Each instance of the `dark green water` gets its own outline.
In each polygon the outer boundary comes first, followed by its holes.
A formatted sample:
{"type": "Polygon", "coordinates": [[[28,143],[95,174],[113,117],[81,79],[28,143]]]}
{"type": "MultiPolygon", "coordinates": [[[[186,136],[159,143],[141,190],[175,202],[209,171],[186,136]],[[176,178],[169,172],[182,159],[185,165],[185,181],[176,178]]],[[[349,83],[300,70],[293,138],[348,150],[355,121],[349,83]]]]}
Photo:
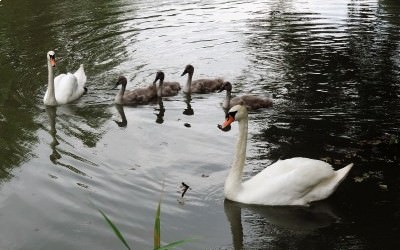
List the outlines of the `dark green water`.
{"type": "Polygon", "coordinates": [[[44,1],[0,0],[0,249],[125,249],[96,210],[101,208],[120,227],[133,249],[152,249],[153,224],[157,203],[163,190],[162,219],[162,242],[166,243],[195,236],[196,240],[181,247],[187,249],[397,249],[400,245],[400,71],[400,3],[393,0],[372,1],[360,0],[319,1],[315,0],[199,1],[44,1]],[[157,105],[118,108],[112,103],[117,90],[111,89],[119,75],[124,74],[129,80],[128,89],[151,83],[157,70],[164,70],[167,80],[185,82],[180,75],[188,62],[195,65],[195,78],[222,76],[233,83],[235,94],[250,93],[275,96],[274,108],[250,113],[248,153],[245,177],[251,176],[278,159],[300,156],[327,160],[335,169],[353,161],[354,167],[345,181],[331,198],[307,208],[280,208],[242,205],[223,200],[223,185],[233,154],[237,126],[229,133],[222,133],[215,126],[225,118],[220,106],[224,94],[193,95],[189,103],[182,94],[163,100],[164,111],[157,105]],[[47,109],[41,102],[47,86],[46,52],[55,49],[58,59],[56,74],[76,70],[83,62],[88,79],[89,92],[74,104],[47,109]],[[179,197],[181,181],[191,185],[183,200],[179,197]],[[126,127],[119,123],[126,116],[126,127]]]}

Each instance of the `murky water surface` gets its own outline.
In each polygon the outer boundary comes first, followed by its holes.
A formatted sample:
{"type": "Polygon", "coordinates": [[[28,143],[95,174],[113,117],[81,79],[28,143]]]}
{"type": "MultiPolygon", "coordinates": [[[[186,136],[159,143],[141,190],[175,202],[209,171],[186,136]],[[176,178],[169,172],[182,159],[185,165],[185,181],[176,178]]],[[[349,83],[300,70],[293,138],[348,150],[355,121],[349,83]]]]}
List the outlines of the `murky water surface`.
{"type": "Polygon", "coordinates": [[[399,249],[400,218],[400,3],[392,0],[350,0],[328,1],[306,0],[281,1],[267,0],[245,1],[142,1],[138,0],[98,1],[39,1],[1,0],[0,8],[0,249],[124,249],[123,245],[115,236],[96,209],[101,209],[114,221],[134,249],[152,249],[153,224],[157,203],[162,195],[162,243],[193,237],[197,239],[182,246],[184,249],[399,249]],[[250,177],[278,159],[300,156],[327,160],[337,169],[352,161],[355,166],[346,180],[330,199],[307,208],[283,208],[242,205],[223,200],[223,183],[232,160],[237,124],[229,134],[219,131],[215,126],[225,118],[221,105],[224,93],[193,95],[189,101],[181,94],[163,100],[164,111],[157,104],[122,108],[114,105],[113,100],[117,90],[112,89],[118,76],[123,74],[129,79],[128,88],[145,86],[154,80],[156,70],[164,70],[167,80],[185,82],[180,75],[188,62],[195,66],[195,78],[221,76],[234,83],[234,94],[249,93],[274,96],[274,108],[251,113],[247,165],[244,175],[250,177]],[[47,81],[46,52],[55,49],[58,60],[56,74],[75,70],[84,62],[88,79],[89,92],[74,104],[47,109],[42,103],[47,81]],[[182,181],[190,186],[184,198],[180,198],[182,181]]]}

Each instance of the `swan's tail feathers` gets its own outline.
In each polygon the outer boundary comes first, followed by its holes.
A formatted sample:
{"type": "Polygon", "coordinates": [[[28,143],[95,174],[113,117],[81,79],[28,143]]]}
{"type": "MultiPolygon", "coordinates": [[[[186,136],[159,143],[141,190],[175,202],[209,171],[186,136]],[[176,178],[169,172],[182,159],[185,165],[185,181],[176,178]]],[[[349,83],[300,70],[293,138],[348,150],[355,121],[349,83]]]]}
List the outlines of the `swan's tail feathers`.
{"type": "Polygon", "coordinates": [[[79,86],[80,86],[84,87],[87,80],[86,74],[85,74],[84,70],[84,66],[82,63],[79,68],[74,74],[78,81],[79,86]]]}
{"type": "Polygon", "coordinates": [[[312,195],[309,197],[313,197],[309,200],[312,201],[321,200],[329,197],[338,187],[341,183],[346,177],[351,169],[353,165],[352,163],[334,172],[336,174],[330,178],[329,178],[322,182],[317,186],[320,187],[315,189],[315,192],[311,192],[312,195]]]}
{"type": "Polygon", "coordinates": [[[353,163],[352,163],[336,171],[335,172],[335,176],[330,183],[331,183],[331,192],[334,192],[337,188],[342,182],[346,177],[353,166],[353,163]]]}
{"type": "Polygon", "coordinates": [[[346,177],[353,166],[353,163],[352,163],[336,171],[336,179],[338,180],[338,184],[340,184],[345,178],[346,177]]]}

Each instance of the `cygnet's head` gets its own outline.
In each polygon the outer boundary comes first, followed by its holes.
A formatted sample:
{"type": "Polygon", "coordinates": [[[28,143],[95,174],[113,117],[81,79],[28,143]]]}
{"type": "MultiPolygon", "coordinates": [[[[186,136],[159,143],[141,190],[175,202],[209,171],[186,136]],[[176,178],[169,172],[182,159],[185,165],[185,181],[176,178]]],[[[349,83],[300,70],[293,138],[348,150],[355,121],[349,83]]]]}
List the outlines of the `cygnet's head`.
{"type": "Polygon", "coordinates": [[[160,80],[160,84],[162,84],[164,80],[165,75],[162,71],[158,71],[156,74],[156,77],[153,83],[154,84],[159,80],[160,80]]]}
{"type": "Polygon", "coordinates": [[[180,75],[183,76],[188,73],[188,74],[193,75],[194,69],[194,67],[192,65],[188,64],[185,68],[184,72],[180,75]]]}
{"type": "Polygon", "coordinates": [[[218,125],[218,128],[225,132],[230,130],[231,128],[231,123],[233,123],[235,121],[240,121],[243,119],[248,117],[248,114],[247,109],[243,102],[241,102],[241,103],[232,107],[228,112],[226,116],[226,120],[224,121],[222,125],[218,125]]]}
{"type": "Polygon", "coordinates": [[[125,86],[127,85],[127,78],[123,76],[119,76],[118,80],[115,86],[116,87],[120,85],[125,86]]]}
{"type": "Polygon", "coordinates": [[[53,51],[48,51],[47,55],[47,59],[50,63],[52,67],[55,67],[56,64],[55,59],[55,52],[53,51]]]}
{"type": "Polygon", "coordinates": [[[218,90],[218,92],[222,92],[224,90],[228,90],[226,91],[231,92],[232,90],[232,84],[228,81],[227,81],[223,83],[224,84],[220,86],[222,87],[218,90]]]}

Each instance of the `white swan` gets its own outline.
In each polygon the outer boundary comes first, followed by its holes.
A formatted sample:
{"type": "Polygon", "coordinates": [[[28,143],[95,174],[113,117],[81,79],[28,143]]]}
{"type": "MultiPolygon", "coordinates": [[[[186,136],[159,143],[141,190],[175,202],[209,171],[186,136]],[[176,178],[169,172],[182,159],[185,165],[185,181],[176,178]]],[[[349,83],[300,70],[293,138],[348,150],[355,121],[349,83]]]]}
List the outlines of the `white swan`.
{"type": "Polygon", "coordinates": [[[325,199],[333,193],[346,176],[354,164],[350,164],[335,172],[329,164],[323,161],[306,158],[293,158],[284,160],[280,160],[264,169],[259,173],[248,180],[242,183],[242,174],[246,156],[246,150],[248,127],[248,115],[246,107],[242,105],[236,105],[229,110],[226,121],[221,125],[217,125],[220,129],[226,131],[230,128],[230,124],[236,120],[239,124],[239,133],[234,160],[230,171],[225,183],[224,189],[225,197],[230,200],[248,204],[271,205],[308,205],[310,202],[325,199]]]}
{"type": "Polygon", "coordinates": [[[228,109],[243,102],[248,110],[256,110],[262,108],[267,108],[273,106],[273,102],[272,98],[253,95],[244,95],[231,98],[232,84],[228,81],[223,84],[218,92],[223,92],[221,91],[226,90],[226,96],[222,105],[223,109],[228,109]]]}
{"type": "Polygon", "coordinates": [[[54,106],[60,104],[66,104],[74,101],[81,97],[86,91],[85,85],[87,78],[85,74],[83,64],[81,64],[79,69],[73,74],[69,73],[65,74],[61,74],[54,78],[54,72],[53,68],[55,67],[55,52],[50,50],[47,54],[48,70],[48,87],[43,100],[44,104],[50,106],[54,106]]]}
{"type": "Polygon", "coordinates": [[[192,78],[194,73],[194,67],[190,64],[186,66],[184,72],[180,75],[183,76],[186,74],[188,74],[187,82],[183,89],[183,92],[188,94],[195,93],[207,93],[214,92],[220,89],[223,83],[223,79],[222,78],[210,79],[200,79],[193,81],[192,82],[192,78]]]}

